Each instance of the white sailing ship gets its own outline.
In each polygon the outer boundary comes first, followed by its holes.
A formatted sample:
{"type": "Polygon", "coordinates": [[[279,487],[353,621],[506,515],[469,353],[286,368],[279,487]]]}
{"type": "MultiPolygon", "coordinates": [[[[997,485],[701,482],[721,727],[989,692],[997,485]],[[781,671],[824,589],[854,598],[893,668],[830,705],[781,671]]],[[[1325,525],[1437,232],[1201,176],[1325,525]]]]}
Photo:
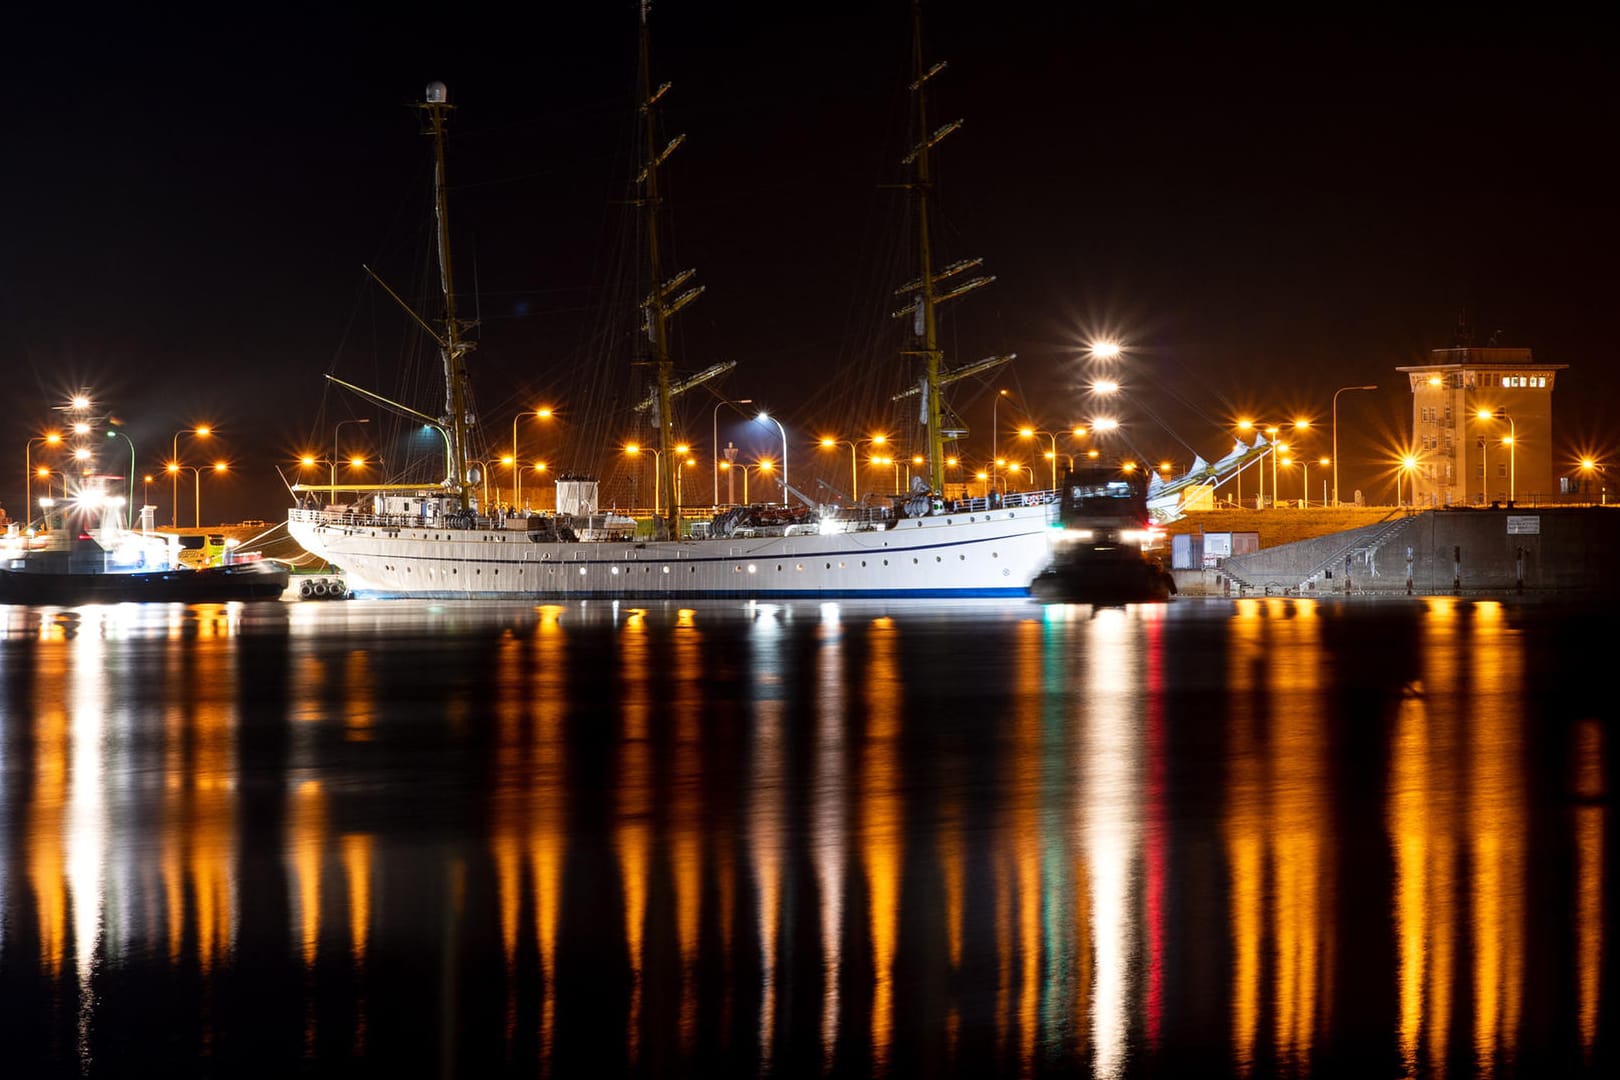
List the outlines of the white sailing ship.
{"type": "MultiPolygon", "coordinates": [[[[480,504],[465,356],[471,347],[455,309],[447,226],[444,139],[449,106],[443,83],[431,84],[421,108],[433,143],[437,258],[444,308],[437,321],[416,318],[436,339],[444,370],[445,412],[436,418],[346,384],[341,384],[440,432],[445,450],[445,480],[434,488],[377,488],[362,503],[315,506],[320,486],[292,488],[307,503],[289,510],[288,531],[307,550],[343,570],[351,594],[360,598],[772,598],[1018,597],[1028,595],[1031,583],[1050,562],[1059,501],[1051,491],[945,501],[946,442],[964,432],[942,400],[946,385],[1011,359],[1001,356],[946,372],[936,337],[935,306],[992,280],[959,278],[972,261],[934,269],[928,217],[930,151],[956,124],[928,133],[925,88],[944,65],[924,68],[919,33],[912,83],[920,141],[907,158],[918,241],[916,278],[900,290],[913,340],[903,354],[922,369],[910,395],[921,395],[928,477],[914,477],[911,497],[884,507],[738,508],[727,513],[682,511],[673,468],[661,470],[652,536],[638,539],[634,520],[599,510],[594,479],[559,479],[555,514],[508,517],[480,504]]],[[[675,381],[666,335],[669,318],[700,291],[684,287],[692,272],[669,275],[659,261],[659,170],[674,144],[658,151],[653,108],[666,89],[650,83],[645,4],[641,32],[641,88],[647,150],[636,203],[643,209],[649,280],[662,283],[643,301],[647,351],[640,361],[657,379],[649,399],[662,462],[676,461],[673,398],[698,380],[675,381]]]]}

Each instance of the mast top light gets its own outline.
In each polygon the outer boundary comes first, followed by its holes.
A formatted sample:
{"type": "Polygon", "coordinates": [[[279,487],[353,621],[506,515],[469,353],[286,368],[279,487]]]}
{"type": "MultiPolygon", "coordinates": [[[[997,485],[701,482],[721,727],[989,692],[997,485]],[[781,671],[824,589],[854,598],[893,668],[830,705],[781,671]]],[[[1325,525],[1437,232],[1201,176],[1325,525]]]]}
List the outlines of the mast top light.
{"type": "Polygon", "coordinates": [[[426,102],[430,104],[444,104],[447,100],[447,87],[443,82],[437,80],[429,83],[426,89],[426,102]]]}

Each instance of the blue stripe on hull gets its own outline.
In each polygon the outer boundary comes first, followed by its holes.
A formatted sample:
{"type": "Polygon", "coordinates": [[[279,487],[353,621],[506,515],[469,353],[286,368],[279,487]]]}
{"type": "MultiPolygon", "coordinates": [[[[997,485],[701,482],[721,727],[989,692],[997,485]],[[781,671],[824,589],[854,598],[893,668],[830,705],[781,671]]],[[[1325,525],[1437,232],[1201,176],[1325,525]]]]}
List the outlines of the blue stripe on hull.
{"type": "Polygon", "coordinates": [[[636,592],[630,591],[579,591],[564,593],[529,592],[412,591],[356,590],[350,594],[356,599],[491,600],[527,601],[616,600],[633,601],[676,600],[789,600],[849,599],[853,600],[1027,598],[1031,595],[1028,588],[1008,587],[968,589],[819,590],[811,592],[790,590],[724,590],[636,592]]]}

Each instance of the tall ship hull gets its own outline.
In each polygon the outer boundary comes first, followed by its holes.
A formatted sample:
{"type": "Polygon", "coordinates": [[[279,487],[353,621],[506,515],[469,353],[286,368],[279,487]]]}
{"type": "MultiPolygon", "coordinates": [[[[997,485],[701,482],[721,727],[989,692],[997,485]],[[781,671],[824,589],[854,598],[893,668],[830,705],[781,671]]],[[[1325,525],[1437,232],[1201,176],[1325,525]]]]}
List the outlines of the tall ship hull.
{"type": "Polygon", "coordinates": [[[852,525],[837,521],[833,533],[663,541],[554,541],[552,530],[531,532],[525,519],[513,519],[503,528],[449,529],[386,519],[334,520],[321,510],[292,510],[288,530],[305,549],[343,568],[350,591],[359,598],[536,599],[768,598],[773,597],[877,598],[1027,597],[1032,582],[1049,564],[1057,504],[1031,502],[1024,505],[978,508],[852,525]]]}

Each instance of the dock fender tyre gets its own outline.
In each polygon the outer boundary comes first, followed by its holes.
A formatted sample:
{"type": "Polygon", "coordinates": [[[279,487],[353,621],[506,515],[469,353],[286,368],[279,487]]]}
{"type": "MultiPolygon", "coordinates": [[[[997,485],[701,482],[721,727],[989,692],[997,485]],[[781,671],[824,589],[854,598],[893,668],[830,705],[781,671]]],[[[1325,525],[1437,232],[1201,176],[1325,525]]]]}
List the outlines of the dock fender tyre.
{"type": "Polygon", "coordinates": [[[303,582],[299,588],[299,594],[301,598],[308,599],[312,597],[314,593],[314,586],[309,582],[303,582]]]}
{"type": "Polygon", "coordinates": [[[322,581],[313,584],[313,595],[318,598],[323,598],[327,596],[329,590],[326,582],[322,581]]]}

